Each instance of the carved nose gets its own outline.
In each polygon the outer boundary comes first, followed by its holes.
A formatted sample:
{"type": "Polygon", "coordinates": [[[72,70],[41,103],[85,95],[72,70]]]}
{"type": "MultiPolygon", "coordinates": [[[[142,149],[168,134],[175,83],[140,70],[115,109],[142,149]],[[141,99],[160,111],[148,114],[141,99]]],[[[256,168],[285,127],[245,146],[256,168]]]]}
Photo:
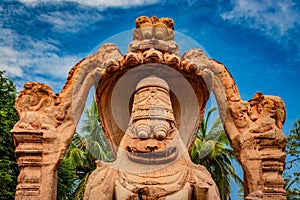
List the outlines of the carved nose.
{"type": "Polygon", "coordinates": [[[148,145],[147,144],[146,149],[150,150],[150,152],[152,152],[157,149],[158,149],[158,146],[154,145],[148,145]]]}

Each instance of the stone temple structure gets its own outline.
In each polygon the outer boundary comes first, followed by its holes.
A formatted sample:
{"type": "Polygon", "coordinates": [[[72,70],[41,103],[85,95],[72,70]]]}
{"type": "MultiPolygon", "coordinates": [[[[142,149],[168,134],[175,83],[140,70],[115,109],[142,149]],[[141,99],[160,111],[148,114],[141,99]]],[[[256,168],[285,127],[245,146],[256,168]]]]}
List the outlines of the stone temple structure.
{"type": "Polygon", "coordinates": [[[205,107],[211,93],[215,96],[223,125],[244,171],[244,185],[245,199],[286,200],[282,173],[285,167],[285,139],[282,129],[285,118],[285,107],[281,98],[256,93],[250,101],[242,100],[232,76],[224,65],[208,57],[200,49],[192,49],[180,56],[178,46],[174,39],[174,23],[172,19],[141,16],[136,21],[136,28],[133,32],[133,40],[129,45],[128,54],[122,55],[118,47],[112,44],[105,44],[94,54],[87,57],[75,65],[70,71],[65,85],[59,94],[53,93],[50,87],[40,83],[30,82],[25,84],[16,101],[16,106],[20,119],[11,131],[20,172],[15,199],[56,199],[57,169],[71,141],[85,105],[90,88],[95,85],[100,122],[117,159],[111,163],[97,162],[97,167],[90,177],[86,189],[84,199],[145,199],[150,200],[161,199],[181,199],[214,200],[219,199],[219,192],[211,176],[203,166],[193,164],[188,156],[205,111],[205,107]]]}

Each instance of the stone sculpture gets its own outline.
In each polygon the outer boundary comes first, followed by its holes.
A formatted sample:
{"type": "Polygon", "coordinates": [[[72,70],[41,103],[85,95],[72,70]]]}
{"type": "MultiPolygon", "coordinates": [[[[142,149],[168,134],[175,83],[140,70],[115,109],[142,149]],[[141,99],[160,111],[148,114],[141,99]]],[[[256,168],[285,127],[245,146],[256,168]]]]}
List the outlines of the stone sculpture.
{"type": "Polygon", "coordinates": [[[188,151],[192,145],[205,110],[205,106],[211,91],[215,95],[221,119],[227,134],[244,171],[244,181],[245,199],[286,199],[281,175],[285,165],[285,139],[281,129],[285,119],[285,109],[283,101],[279,97],[269,96],[257,92],[250,101],[242,101],[233,78],[224,65],[206,56],[202,50],[193,49],[180,56],[178,46],[174,40],[174,21],[168,18],[140,17],[136,19],[136,28],[133,32],[133,40],[129,45],[129,52],[124,56],[114,44],[105,44],[94,54],[82,60],[71,69],[65,86],[59,94],[53,93],[50,87],[39,83],[30,82],[25,84],[16,101],[16,108],[21,119],[11,130],[20,171],[16,195],[16,199],[56,199],[57,168],[69,145],[83,110],[90,88],[95,85],[97,103],[102,126],[117,160],[113,163],[107,164],[97,161],[98,167],[90,177],[84,199],[219,199],[215,184],[204,167],[195,165],[189,160],[188,151]],[[129,86],[123,86],[129,101],[114,97],[113,89],[131,72],[135,75],[126,80],[129,86]],[[195,104],[191,104],[184,100],[178,100],[182,91],[186,92],[186,99],[190,99],[190,93],[195,95],[195,104]],[[178,83],[181,77],[186,85],[178,83]],[[189,113],[197,113],[193,117],[189,113]],[[176,93],[176,87],[181,91],[176,93]],[[191,87],[191,92],[186,91],[191,87]]]}
{"type": "Polygon", "coordinates": [[[151,200],[158,199],[192,199],[192,195],[195,199],[219,199],[218,190],[208,171],[202,166],[195,165],[191,162],[185,146],[180,139],[173,112],[169,91],[169,86],[164,80],[154,76],[150,76],[141,80],[136,87],[129,126],[125,133],[121,142],[117,156],[117,166],[130,166],[129,168],[125,167],[121,167],[122,170],[115,170],[108,166],[100,164],[90,177],[85,194],[85,199],[112,199],[115,195],[115,199],[147,199],[151,200]]]}

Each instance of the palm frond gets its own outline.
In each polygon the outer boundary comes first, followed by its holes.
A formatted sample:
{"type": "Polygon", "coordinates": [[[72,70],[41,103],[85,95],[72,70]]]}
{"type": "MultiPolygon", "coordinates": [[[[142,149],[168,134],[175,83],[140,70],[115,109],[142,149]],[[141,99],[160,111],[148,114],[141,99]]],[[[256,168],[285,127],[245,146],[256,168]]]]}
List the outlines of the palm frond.
{"type": "Polygon", "coordinates": [[[90,173],[86,173],[83,178],[79,181],[78,185],[74,193],[75,200],[76,199],[83,199],[84,193],[87,183],[88,179],[90,175],[90,173]]]}
{"type": "Polygon", "coordinates": [[[209,140],[213,140],[217,141],[221,135],[226,134],[224,130],[223,126],[219,117],[214,121],[214,122],[212,126],[209,130],[207,134],[206,133],[206,138],[204,139],[209,140]]]}
{"type": "Polygon", "coordinates": [[[208,126],[209,119],[213,111],[215,111],[217,107],[211,107],[206,116],[203,120],[201,124],[200,129],[196,138],[192,149],[190,154],[191,158],[194,163],[204,165],[211,174],[216,183],[218,188],[220,192],[220,196],[222,200],[226,200],[230,197],[231,189],[231,180],[234,180],[239,186],[243,186],[243,182],[236,173],[234,167],[232,163],[234,161],[238,162],[222,124],[220,117],[216,118],[214,122],[210,128],[208,126]]]}
{"type": "Polygon", "coordinates": [[[217,108],[214,106],[210,108],[207,114],[206,118],[204,118],[201,124],[201,131],[204,138],[206,137],[208,126],[208,124],[210,116],[213,112],[213,110],[214,112],[217,108]]]}

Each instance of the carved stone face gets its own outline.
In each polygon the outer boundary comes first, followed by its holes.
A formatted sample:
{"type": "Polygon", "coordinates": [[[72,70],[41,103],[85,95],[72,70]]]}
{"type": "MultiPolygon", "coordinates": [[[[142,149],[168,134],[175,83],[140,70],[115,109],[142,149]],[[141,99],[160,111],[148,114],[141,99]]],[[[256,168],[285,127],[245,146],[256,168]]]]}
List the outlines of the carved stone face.
{"type": "Polygon", "coordinates": [[[162,79],[155,77],[148,77],[139,82],[136,88],[136,92],[134,96],[133,105],[131,115],[131,121],[125,135],[126,153],[130,160],[140,163],[153,164],[159,164],[168,163],[176,159],[178,155],[178,151],[176,143],[178,136],[178,131],[175,125],[175,121],[170,97],[168,84],[162,79]]]}
{"type": "Polygon", "coordinates": [[[134,162],[150,164],[161,164],[170,162],[176,159],[178,154],[177,148],[173,140],[177,133],[177,130],[171,122],[158,119],[145,119],[143,120],[137,120],[131,128],[133,131],[129,137],[127,137],[127,142],[126,149],[128,157],[134,162]],[[149,123],[148,127],[145,123],[149,123]]]}

